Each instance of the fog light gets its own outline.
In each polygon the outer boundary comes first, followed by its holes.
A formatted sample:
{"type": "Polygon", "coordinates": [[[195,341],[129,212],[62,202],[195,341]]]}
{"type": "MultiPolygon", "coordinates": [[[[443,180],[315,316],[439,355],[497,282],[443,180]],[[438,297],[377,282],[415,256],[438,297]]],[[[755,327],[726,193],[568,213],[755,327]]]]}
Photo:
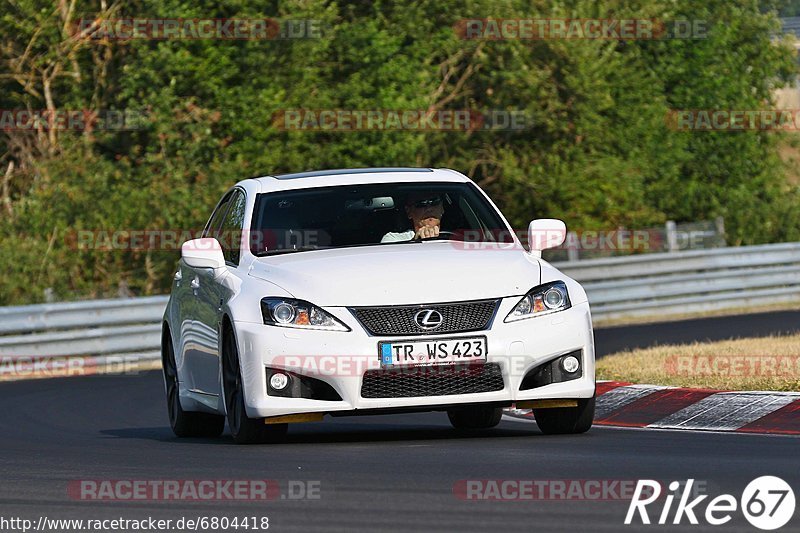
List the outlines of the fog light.
{"type": "Polygon", "coordinates": [[[283,390],[287,386],[289,382],[289,378],[286,374],[280,373],[276,373],[271,376],[270,381],[270,385],[273,389],[278,390],[283,390]]]}
{"type": "Polygon", "coordinates": [[[580,361],[574,356],[570,355],[563,358],[561,362],[561,365],[564,371],[568,373],[573,373],[577,371],[580,366],[580,361]]]}

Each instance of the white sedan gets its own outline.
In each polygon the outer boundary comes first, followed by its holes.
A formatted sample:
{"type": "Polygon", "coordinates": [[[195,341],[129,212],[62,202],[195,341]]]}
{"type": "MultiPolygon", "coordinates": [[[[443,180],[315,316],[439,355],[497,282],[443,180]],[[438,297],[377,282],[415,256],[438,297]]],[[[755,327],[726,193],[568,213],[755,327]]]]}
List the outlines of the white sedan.
{"type": "Polygon", "coordinates": [[[562,244],[565,236],[565,223],[550,218],[532,221],[526,248],[489,197],[466,176],[449,169],[377,168],[308,172],[246,179],[230,189],[216,206],[200,238],[184,243],[163,323],[162,358],[171,427],[177,436],[219,436],[226,420],[236,443],[270,442],[285,433],[290,423],[320,420],[324,417],[446,410],[453,427],[463,430],[490,428],[498,424],[504,407],[530,408],[544,433],[581,433],[591,428],[595,403],[594,348],[589,304],[583,288],[541,258],[541,250],[562,244]]]}

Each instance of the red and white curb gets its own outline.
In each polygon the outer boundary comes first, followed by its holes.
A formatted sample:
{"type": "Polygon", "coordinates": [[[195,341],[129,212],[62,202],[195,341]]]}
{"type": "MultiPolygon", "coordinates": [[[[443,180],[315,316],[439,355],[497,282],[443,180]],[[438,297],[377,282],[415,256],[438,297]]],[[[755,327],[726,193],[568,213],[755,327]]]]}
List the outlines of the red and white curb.
{"type": "MultiPolygon", "coordinates": [[[[800,393],[788,392],[739,392],[646,385],[638,385],[620,382],[598,382],[594,425],[662,429],[676,429],[800,435],[800,393]]],[[[530,409],[507,409],[505,415],[511,418],[530,420],[534,418],[530,409]]]]}

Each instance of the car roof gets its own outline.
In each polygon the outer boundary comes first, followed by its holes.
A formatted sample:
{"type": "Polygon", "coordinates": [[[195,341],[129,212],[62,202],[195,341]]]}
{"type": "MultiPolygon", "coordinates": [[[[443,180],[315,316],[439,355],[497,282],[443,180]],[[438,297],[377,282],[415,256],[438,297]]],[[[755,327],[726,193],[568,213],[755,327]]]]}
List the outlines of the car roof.
{"type": "Polygon", "coordinates": [[[245,181],[255,180],[259,185],[262,192],[341,185],[380,183],[419,182],[470,182],[469,178],[455,171],[447,169],[388,167],[379,168],[363,168],[323,170],[277,175],[270,175],[251,178],[245,181]]]}
{"type": "Polygon", "coordinates": [[[277,175],[271,177],[282,180],[287,179],[296,179],[312,177],[341,175],[350,174],[365,174],[376,173],[399,172],[411,172],[430,173],[434,171],[429,168],[390,167],[382,167],[378,168],[363,168],[341,169],[321,170],[287,174],[277,175]]]}

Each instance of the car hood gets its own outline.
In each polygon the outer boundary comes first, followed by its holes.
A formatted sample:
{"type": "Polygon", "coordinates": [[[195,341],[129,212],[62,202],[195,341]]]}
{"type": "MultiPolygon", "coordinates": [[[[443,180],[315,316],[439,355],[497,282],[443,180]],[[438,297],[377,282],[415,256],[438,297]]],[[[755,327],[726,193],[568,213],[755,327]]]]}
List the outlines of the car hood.
{"type": "Polygon", "coordinates": [[[276,284],[297,298],[322,306],[361,306],[433,303],[524,295],[530,289],[540,283],[541,268],[538,260],[521,250],[494,249],[474,250],[463,248],[463,243],[435,241],[300,252],[257,258],[250,268],[250,276],[276,284]]]}

